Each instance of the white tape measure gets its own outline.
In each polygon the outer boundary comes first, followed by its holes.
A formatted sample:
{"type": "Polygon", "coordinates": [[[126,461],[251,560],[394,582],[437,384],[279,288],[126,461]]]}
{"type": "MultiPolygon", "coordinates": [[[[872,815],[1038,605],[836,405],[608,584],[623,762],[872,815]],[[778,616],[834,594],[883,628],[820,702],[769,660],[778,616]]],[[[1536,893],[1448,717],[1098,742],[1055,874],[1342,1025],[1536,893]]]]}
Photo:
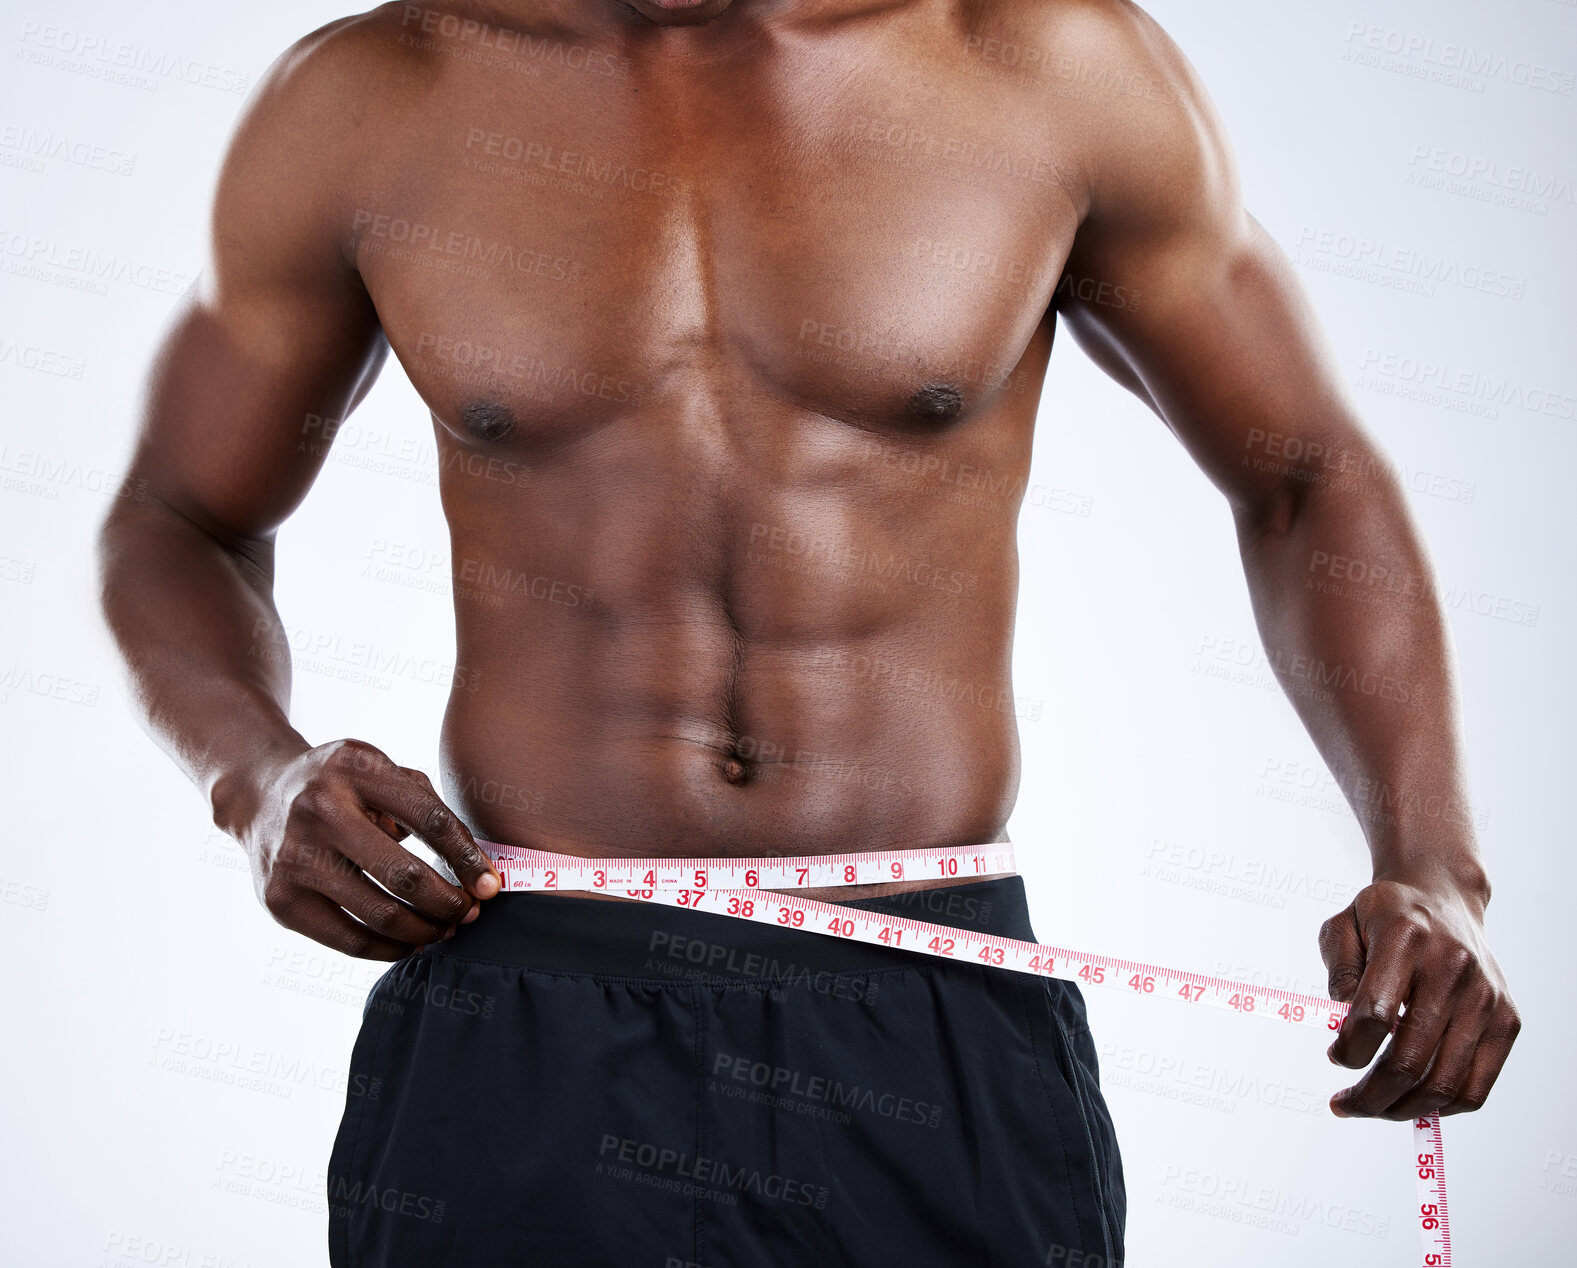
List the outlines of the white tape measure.
{"type": "MultiPolygon", "coordinates": [[[[1348,1011],[1346,1003],[1080,951],[1000,937],[801,897],[776,891],[928,879],[958,881],[1017,872],[1012,844],[778,858],[582,858],[478,841],[490,854],[506,891],[588,891],[700,911],[938,957],[1075,982],[1082,987],[1098,987],[1225,1009],[1287,1024],[1335,1032],[1348,1011]]],[[[1423,1268],[1449,1268],[1451,1257],[1441,1125],[1437,1114],[1413,1120],[1423,1268]]]]}

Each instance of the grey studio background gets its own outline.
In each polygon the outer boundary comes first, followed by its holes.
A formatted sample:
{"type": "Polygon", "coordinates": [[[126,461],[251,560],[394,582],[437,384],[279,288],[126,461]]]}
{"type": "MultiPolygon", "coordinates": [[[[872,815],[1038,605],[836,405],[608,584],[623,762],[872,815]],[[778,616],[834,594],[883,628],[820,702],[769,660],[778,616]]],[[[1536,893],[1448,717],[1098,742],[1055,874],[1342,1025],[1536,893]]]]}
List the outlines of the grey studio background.
{"type": "MultiPolygon", "coordinates": [[[[210,184],[246,89],[287,44],[341,11],[313,0],[234,6],[155,0],[139,6],[6,0],[0,90],[0,605],[0,696],[6,785],[0,935],[7,970],[0,1237],[7,1265],[273,1267],[323,1262],[325,1169],[363,999],[381,966],[341,959],[274,925],[253,896],[242,854],[209,824],[203,801],[133,724],[94,602],[90,542],[125,463],[144,366],[178,295],[201,265],[210,184]]],[[[1260,4],[1242,0],[1160,0],[1148,6],[1200,69],[1236,139],[1250,207],[1299,265],[1356,401],[1402,471],[1441,577],[1460,664],[1475,817],[1495,886],[1488,931],[1525,1017],[1525,1031],[1486,1110],[1445,1124],[1457,1263],[1554,1263],[1577,1208],[1577,1143],[1568,972],[1574,613],[1571,481],[1577,449],[1572,297],[1577,278],[1577,6],[1566,0],[1260,4]]],[[[1062,944],[1323,993],[1316,931],[1369,877],[1361,834],[1259,652],[1226,506],[1154,418],[1094,369],[1064,335],[1051,364],[1020,535],[1023,576],[1014,672],[1026,772],[1012,829],[1040,937],[1062,944]]],[[[1335,1121],[1324,1103],[1343,1082],[1318,1034],[1091,990],[1088,1001],[1127,1166],[1131,1265],[1416,1264],[1412,1148],[1405,1124],[1335,1121]]],[[[294,721],[315,742],[354,734],[435,775],[437,730],[454,659],[447,550],[427,414],[392,360],[280,542],[278,597],[297,657],[294,721]]]]}

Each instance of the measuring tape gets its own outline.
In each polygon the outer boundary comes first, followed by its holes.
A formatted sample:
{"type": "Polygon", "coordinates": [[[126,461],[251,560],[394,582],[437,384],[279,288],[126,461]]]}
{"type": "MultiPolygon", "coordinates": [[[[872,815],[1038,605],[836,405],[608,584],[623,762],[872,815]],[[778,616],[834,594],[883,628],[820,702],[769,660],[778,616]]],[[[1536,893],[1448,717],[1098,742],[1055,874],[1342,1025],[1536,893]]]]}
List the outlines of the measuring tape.
{"type": "MultiPolygon", "coordinates": [[[[1336,1032],[1348,1010],[1346,1003],[1162,967],[964,930],[774,891],[931,879],[956,880],[1016,873],[1012,844],[778,858],[583,858],[478,841],[491,856],[506,891],[587,891],[701,911],[906,951],[1147,996],[1165,996],[1197,1006],[1218,1007],[1287,1024],[1336,1032]]],[[[1449,1268],[1451,1260],[1443,1145],[1439,1115],[1413,1119],[1423,1268],[1449,1268]]]]}

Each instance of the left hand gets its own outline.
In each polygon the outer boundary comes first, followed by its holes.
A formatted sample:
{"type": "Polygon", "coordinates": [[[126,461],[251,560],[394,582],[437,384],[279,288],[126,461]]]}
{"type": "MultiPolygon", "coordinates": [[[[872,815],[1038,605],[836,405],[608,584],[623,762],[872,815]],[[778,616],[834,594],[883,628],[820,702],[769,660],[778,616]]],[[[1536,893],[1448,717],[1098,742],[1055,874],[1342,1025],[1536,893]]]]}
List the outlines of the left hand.
{"type": "Polygon", "coordinates": [[[1483,932],[1483,902],[1445,878],[1391,874],[1364,888],[1347,908],[1323,923],[1319,940],[1332,998],[1352,1005],[1328,1053],[1334,1063],[1356,1070],[1368,1066],[1391,1031],[1396,1033],[1381,1059],[1354,1085],[1334,1094],[1329,1105],[1337,1116],[1406,1120],[1437,1112],[1444,1115],[1476,1110],[1485,1103],[1522,1024],[1483,932]]]}

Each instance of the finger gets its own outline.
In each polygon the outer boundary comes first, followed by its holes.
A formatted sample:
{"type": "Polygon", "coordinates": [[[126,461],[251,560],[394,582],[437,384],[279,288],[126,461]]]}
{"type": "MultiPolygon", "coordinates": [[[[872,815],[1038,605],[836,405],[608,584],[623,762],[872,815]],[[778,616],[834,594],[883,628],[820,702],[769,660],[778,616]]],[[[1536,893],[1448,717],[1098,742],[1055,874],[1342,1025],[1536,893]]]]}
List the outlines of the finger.
{"type": "Polygon", "coordinates": [[[1337,1093],[1331,1100],[1332,1111],[1343,1117],[1396,1117],[1389,1110],[1422,1083],[1433,1062],[1452,1015],[1449,991],[1421,986],[1411,1001],[1391,1041],[1380,1058],[1358,1083],[1337,1093]]]}
{"type": "MultiPolygon", "coordinates": [[[[420,782],[425,789],[435,797],[438,795],[426,773],[417,768],[409,768],[401,766],[399,770],[420,782]]],[[[470,924],[480,916],[480,903],[473,899],[469,909],[461,919],[460,924],[470,924]]],[[[406,834],[402,828],[398,828],[396,839],[402,839],[406,834]]]]}
{"type": "Polygon", "coordinates": [[[1429,1071],[1415,1088],[1390,1106],[1383,1117],[1394,1119],[1419,1118],[1438,1112],[1446,1112],[1466,1087],[1477,1051],[1489,1019],[1489,1010],[1475,1007],[1471,1009],[1460,1008],[1447,1026],[1429,1071]]]}
{"type": "Polygon", "coordinates": [[[501,889],[501,884],[488,856],[478,845],[463,823],[435,793],[425,778],[413,779],[391,762],[386,769],[373,769],[356,781],[360,791],[376,808],[388,811],[405,827],[447,861],[468,891],[479,898],[491,897],[501,889]]]}
{"type": "Polygon", "coordinates": [[[1413,980],[1416,957],[1412,952],[1421,933],[1414,925],[1401,925],[1395,934],[1379,939],[1368,947],[1368,957],[1349,1010],[1328,1053],[1334,1064],[1356,1069],[1368,1065],[1386,1038],[1397,1025],[1403,1004],[1413,980]]]}
{"type": "MultiPolygon", "coordinates": [[[[434,868],[383,833],[373,828],[360,816],[349,816],[343,824],[335,823],[337,846],[348,859],[396,898],[430,920],[446,926],[458,923],[475,901],[463,891],[445,880],[434,868]]],[[[330,892],[319,885],[312,885],[314,889],[330,892]]]]}
{"type": "Polygon", "coordinates": [[[1354,907],[1350,906],[1326,921],[1320,929],[1319,945],[1328,973],[1328,991],[1332,999],[1339,1001],[1350,1001],[1356,992],[1365,964],[1365,954],[1354,907]]]}
{"type": "Polygon", "coordinates": [[[411,953],[415,947],[379,934],[354,920],[342,909],[322,894],[304,890],[292,895],[288,901],[274,910],[275,918],[281,924],[323,945],[349,956],[384,961],[398,960],[411,953]]]}
{"type": "Polygon", "coordinates": [[[1507,1001],[1496,1009],[1480,1040],[1469,1072],[1455,1100],[1440,1111],[1443,1115],[1476,1111],[1483,1106],[1503,1067],[1521,1027],[1521,1020],[1514,1006],[1507,1001]]]}
{"type": "Polygon", "coordinates": [[[404,839],[409,833],[386,812],[364,807],[364,812],[370,821],[393,840],[399,841],[404,839]]]}
{"type": "Polygon", "coordinates": [[[331,871],[317,874],[307,882],[316,891],[329,899],[376,933],[401,943],[420,946],[443,940],[453,933],[455,922],[439,922],[425,917],[374,883],[361,871],[331,871]]]}
{"type": "Polygon", "coordinates": [[[425,787],[427,791],[436,797],[438,795],[435,788],[426,773],[418,768],[410,768],[401,766],[397,767],[401,772],[414,779],[425,787]]]}
{"type": "Polygon", "coordinates": [[[399,766],[398,769],[402,774],[418,783],[433,799],[442,800],[431,780],[425,772],[417,768],[399,766]]]}

